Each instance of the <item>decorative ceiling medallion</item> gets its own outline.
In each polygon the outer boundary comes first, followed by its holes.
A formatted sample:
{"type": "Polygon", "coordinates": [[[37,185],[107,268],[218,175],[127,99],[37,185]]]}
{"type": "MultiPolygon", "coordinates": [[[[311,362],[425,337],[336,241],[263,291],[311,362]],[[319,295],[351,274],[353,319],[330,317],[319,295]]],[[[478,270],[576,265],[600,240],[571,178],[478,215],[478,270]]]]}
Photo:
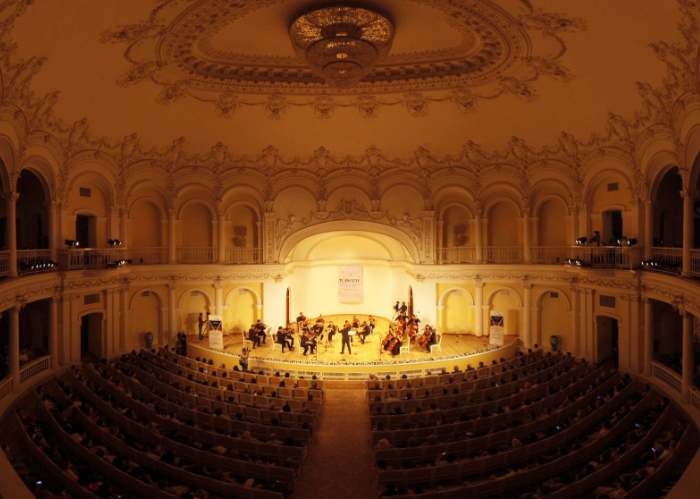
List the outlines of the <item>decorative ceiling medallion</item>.
{"type": "MultiPolygon", "coordinates": [[[[156,100],[165,105],[187,96],[214,104],[218,117],[231,117],[239,105],[261,106],[270,118],[279,118],[285,113],[278,104],[312,108],[317,117],[328,118],[333,112],[318,112],[318,96],[327,105],[327,95],[337,96],[333,106],[356,108],[364,118],[376,117],[380,107],[402,105],[414,116],[424,115],[429,102],[452,102],[463,112],[474,112],[480,99],[492,99],[505,94],[528,100],[536,99],[536,91],[532,84],[542,75],[565,83],[574,77],[560,62],[567,49],[562,35],[587,29],[582,19],[536,9],[526,2],[517,18],[487,0],[404,0],[408,4],[420,4],[422,8],[435,9],[443,15],[446,29],[460,34],[461,42],[451,47],[419,52],[390,53],[373,69],[361,72],[361,80],[354,85],[330,85],[305,51],[306,64],[282,50],[277,54],[243,54],[216,49],[215,36],[224,30],[235,31],[246,26],[246,17],[261,9],[268,9],[292,0],[195,0],[182,12],[169,0],[159,0],[147,23],[122,26],[103,32],[101,42],[129,44],[124,56],[133,65],[116,83],[125,86],[149,80],[163,87],[156,100]]],[[[412,31],[408,28],[399,35],[410,38],[412,31]]]]}
{"type": "Polygon", "coordinates": [[[354,86],[374,69],[378,62],[382,61],[388,54],[394,39],[395,29],[391,21],[382,15],[367,9],[342,6],[334,6],[314,10],[299,17],[290,25],[289,32],[293,47],[300,60],[309,64],[313,72],[322,78],[329,85],[342,88],[354,86]]]}

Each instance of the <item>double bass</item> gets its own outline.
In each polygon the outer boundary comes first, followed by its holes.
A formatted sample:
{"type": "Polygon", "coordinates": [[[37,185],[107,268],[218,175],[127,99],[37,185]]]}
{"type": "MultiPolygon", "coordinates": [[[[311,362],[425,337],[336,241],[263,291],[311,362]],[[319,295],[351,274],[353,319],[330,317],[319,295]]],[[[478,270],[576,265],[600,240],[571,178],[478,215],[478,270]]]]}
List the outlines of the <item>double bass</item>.
{"type": "Polygon", "coordinates": [[[432,335],[432,329],[430,326],[426,326],[423,333],[419,339],[418,342],[420,346],[425,348],[429,342],[432,335]]]}

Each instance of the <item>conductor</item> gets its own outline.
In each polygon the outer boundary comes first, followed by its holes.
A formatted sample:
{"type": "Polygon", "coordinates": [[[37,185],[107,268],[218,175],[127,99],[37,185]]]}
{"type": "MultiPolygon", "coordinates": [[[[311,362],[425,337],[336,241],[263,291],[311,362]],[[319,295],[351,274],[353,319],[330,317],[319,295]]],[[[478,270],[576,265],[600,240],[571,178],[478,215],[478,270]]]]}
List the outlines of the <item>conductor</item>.
{"type": "Polygon", "coordinates": [[[341,355],[344,354],[345,346],[347,345],[350,356],[352,354],[351,350],[350,341],[350,332],[352,329],[350,324],[346,322],[344,328],[340,330],[342,337],[342,342],[341,355]]]}

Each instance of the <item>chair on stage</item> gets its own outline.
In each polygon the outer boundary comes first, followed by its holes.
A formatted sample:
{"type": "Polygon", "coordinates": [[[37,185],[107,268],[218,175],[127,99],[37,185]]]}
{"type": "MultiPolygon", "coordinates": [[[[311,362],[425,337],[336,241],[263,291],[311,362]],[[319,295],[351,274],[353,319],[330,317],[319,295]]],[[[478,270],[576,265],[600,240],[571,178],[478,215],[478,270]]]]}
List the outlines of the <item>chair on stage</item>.
{"type": "Polygon", "coordinates": [[[244,349],[246,347],[246,343],[249,343],[251,349],[253,346],[253,342],[247,338],[246,333],[244,330],[242,333],[243,345],[244,349]]]}
{"type": "Polygon", "coordinates": [[[270,342],[271,351],[274,351],[277,346],[281,349],[281,344],[277,342],[277,337],[276,333],[272,333],[271,331],[271,327],[268,327],[266,334],[270,342]]]}
{"type": "Polygon", "coordinates": [[[435,348],[437,348],[441,353],[441,348],[442,334],[437,334],[437,343],[434,344],[430,346],[430,353],[432,354],[435,348]]]}
{"type": "Polygon", "coordinates": [[[400,351],[399,355],[403,354],[405,350],[406,354],[410,354],[410,344],[411,342],[409,338],[409,341],[408,341],[400,347],[400,351]]]}

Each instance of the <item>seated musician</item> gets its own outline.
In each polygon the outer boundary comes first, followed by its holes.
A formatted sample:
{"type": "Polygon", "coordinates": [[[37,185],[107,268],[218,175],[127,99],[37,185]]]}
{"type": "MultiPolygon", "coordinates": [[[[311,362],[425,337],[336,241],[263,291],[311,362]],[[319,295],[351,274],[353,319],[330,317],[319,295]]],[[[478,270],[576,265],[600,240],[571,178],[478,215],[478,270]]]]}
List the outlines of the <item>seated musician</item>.
{"type": "Polygon", "coordinates": [[[294,349],[294,343],[295,337],[294,339],[294,334],[291,328],[287,327],[288,328],[284,328],[284,331],[285,337],[290,344],[292,349],[293,347],[294,349]]]}
{"type": "Polygon", "coordinates": [[[320,340],[323,340],[324,332],[324,328],[323,323],[316,322],[312,329],[312,333],[320,340]]]}
{"type": "Polygon", "coordinates": [[[430,328],[430,336],[426,346],[428,354],[429,352],[430,354],[430,349],[431,345],[437,344],[436,330],[430,326],[426,326],[426,329],[430,328]]]}
{"type": "Polygon", "coordinates": [[[338,327],[334,325],[332,321],[329,321],[328,328],[328,334],[327,339],[329,344],[332,345],[333,337],[338,331],[338,327]]]}
{"type": "Polygon", "coordinates": [[[304,323],[307,319],[303,312],[300,312],[299,316],[296,318],[296,322],[299,324],[300,323],[304,323]]]}
{"type": "Polygon", "coordinates": [[[393,330],[390,329],[390,330],[382,341],[382,345],[384,350],[388,350],[389,347],[391,343],[394,338],[394,335],[393,330]]]}
{"type": "Polygon", "coordinates": [[[253,343],[253,347],[251,347],[255,350],[256,346],[260,346],[260,342],[261,340],[259,336],[258,337],[258,332],[255,326],[255,324],[251,324],[251,326],[248,332],[248,339],[253,343]]]}
{"type": "Polygon", "coordinates": [[[278,329],[277,334],[277,340],[276,342],[280,344],[282,347],[282,352],[284,353],[286,347],[290,350],[294,349],[286,338],[284,329],[280,326],[278,329]]]}
{"type": "Polygon", "coordinates": [[[368,323],[370,328],[372,331],[373,332],[376,327],[376,319],[371,315],[369,315],[368,319],[368,323]]]}
{"type": "Polygon", "coordinates": [[[311,332],[308,332],[301,336],[301,345],[304,349],[303,355],[307,355],[309,350],[311,350],[311,353],[314,354],[316,349],[316,340],[311,332]]]}
{"type": "Polygon", "coordinates": [[[362,343],[364,344],[367,336],[371,335],[371,330],[367,322],[363,321],[362,323],[362,327],[359,332],[358,335],[360,338],[362,343]]]}
{"type": "Polygon", "coordinates": [[[265,331],[267,326],[261,320],[257,320],[255,326],[255,328],[257,332],[258,337],[261,341],[264,345],[266,342],[265,331]]]}
{"type": "Polygon", "coordinates": [[[358,316],[353,316],[352,327],[352,328],[357,330],[359,327],[359,321],[357,317],[358,316]]]}
{"type": "Polygon", "coordinates": [[[318,323],[325,324],[325,320],[321,314],[320,314],[318,318],[316,320],[317,325],[318,323]]]}

